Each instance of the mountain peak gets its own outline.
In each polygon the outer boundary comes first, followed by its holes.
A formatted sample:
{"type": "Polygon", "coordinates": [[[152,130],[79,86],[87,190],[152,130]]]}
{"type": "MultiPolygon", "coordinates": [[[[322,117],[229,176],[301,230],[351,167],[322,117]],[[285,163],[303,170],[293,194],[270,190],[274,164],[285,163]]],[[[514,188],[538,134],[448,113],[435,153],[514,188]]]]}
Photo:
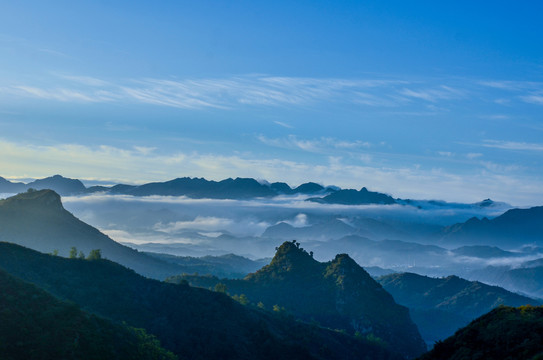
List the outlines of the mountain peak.
{"type": "Polygon", "coordinates": [[[27,191],[11,197],[3,201],[4,205],[19,207],[23,207],[46,208],[54,210],[62,210],[64,209],[62,204],[60,195],[55,192],[56,191],[45,189],[47,190],[33,190],[31,189],[27,191]]]}
{"type": "Polygon", "coordinates": [[[73,195],[83,193],[86,191],[86,187],[84,185],[80,180],[76,179],[67,178],[57,174],[53,176],[42,179],[36,180],[26,185],[29,187],[40,190],[45,189],[51,189],[62,195],[73,195]]]}
{"type": "Polygon", "coordinates": [[[298,264],[303,266],[304,263],[311,262],[317,262],[313,259],[312,255],[300,247],[300,243],[296,242],[296,240],[291,241],[286,241],[279,247],[277,249],[276,253],[271,262],[270,265],[275,264],[282,263],[286,261],[298,264]]]}
{"type": "Polygon", "coordinates": [[[263,268],[256,272],[248,275],[245,279],[258,282],[263,281],[273,280],[273,281],[302,276],[302,277],[313,278],[320,275],[322,269],[321,264],[313,258],[312,252],[310,253],[301,248],[299,243],[294,240],[284,242],[280,247],[276,248],[276,253],[269,265],[264,266],[263,268]]]}

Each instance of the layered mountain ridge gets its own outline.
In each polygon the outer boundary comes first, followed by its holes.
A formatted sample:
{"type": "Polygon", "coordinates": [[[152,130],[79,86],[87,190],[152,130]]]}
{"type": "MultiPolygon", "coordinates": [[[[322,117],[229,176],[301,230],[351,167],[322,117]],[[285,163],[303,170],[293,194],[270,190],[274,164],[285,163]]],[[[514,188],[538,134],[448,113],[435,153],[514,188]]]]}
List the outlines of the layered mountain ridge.
{"type": "Polygon", "coordinates": [[[517,294],[496,286],[492,286],[476,281],[469,281],[456,276],[449,276],[441,278],[433,278],[412,273],[389,274],[376,279],[394,298],[397,302],[409,308],[412,318],[417,325],[423,337],[428,344],[432,344],[453,334],[458,329],[466,325],[474,319],[501,305],[513,306],[532,305],[540,305],[541,301],[517,294]]]}
{"type": "MultiPolygon", "coordinates": [[[[376,359],[399,359],[399,357],[377,344],[323,328],[301,323],[254,308],[243,306],[223,294],[184,285],[176,285],[145,278],[122,266],[107,260],[70,259],[44,254],[13,244],[0,242],[0,267],[12,275],[36,285],[61,299],[76,303],[85,310],[118,322],[125,322],[130,326],[141,328],[158,337],[164,347],[184,359],[333,359],[371,358],[376,359]]],[[[2,292],[0,297],[7,296],[2,292]]]]}
{"type": "Polygon", "coordinates": [[[339,254],[330,262],[322,263],[315,260],[312,253],[305,252],[296,242],[285,242],[278,248],[270,264],[240,280],[233,280],[194,276],[178,276],[166,280],[172,282],[179,282],[186,280],[193,285],[213,288],[220,283],[225,285],[230,294],[244,295],[253,303],[261,303],[263,307],[270,309],[275,306],[283,308],[292,315],[305,321],[315,321],[326,327],[345,330],[349,333],[364,336],[374,336],[381,339],[392,348],[404,356],[411,357],[418,355],[426,349],[416,327],[411,320],[407,309],[395,303],[393,299],[368,273],[346,254],[339,254]]]}
{"type": "Polygon", "coordinates": [[[59,195],[51,190],[40,190],[36,191],[28,191],[0,201],[0,240],[14,243],[46,253],[56,252],[67,257],[72,247],[88,255],[92,250],[100,249],[103,256],[128,267],[143,275],[157,279],[163,279],[168,276],[182,272],[187,269],[174,264],[169,263],[145,254],[116,242],[95,228],[83,222],[64,209],[59,195]]]}

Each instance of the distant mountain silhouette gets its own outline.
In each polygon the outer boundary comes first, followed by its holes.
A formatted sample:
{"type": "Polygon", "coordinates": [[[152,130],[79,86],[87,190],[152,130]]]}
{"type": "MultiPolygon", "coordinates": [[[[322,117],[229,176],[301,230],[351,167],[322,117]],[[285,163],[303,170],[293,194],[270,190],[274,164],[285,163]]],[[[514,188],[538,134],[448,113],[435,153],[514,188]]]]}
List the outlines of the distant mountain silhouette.
{"type": "Polygon", "coordinates": [[[332,219],[328,221],[309,226],[299,227],[295,227],[289,224],[282,222],[267,228],[262,235],[262,237],[267,237],[286,240],[295,239],[303,240],[307,239],[318,240],[326,240],[338,238],[358,232],[355,228],[338,219],[332,219]]]}
{"type": "Polygon", "coordinates": [[[223,282],[230,294],[244,294],[250,301],[262,303],[265,307],[270,309],[277,305],[296,317],[306,321],[315,321],[326,327],[345,330],[352,334],[379,338],[391,348],[406,357],[418,356],[425,350],[425,346],[415,326],[409,316],[407,309],[395,303],[392,297],[363,269],[346,254],[337,255],[333,261],[322,263],[315,260],[295,242],[285,242],[278,249],[270,264],[256,272],[248,275],[244,280],[230,280],[211,277],[181,276],[167,279],[173,283],[184,279],[197,286],[212,287],[223,282]]]}
{"type": "Polygon", "coordinates": [[[339,190],[324,197],[320,198],[310,198],[308,201],[331,204],[355,205],[378,204],[393,204],[397,202],[390,196],[382,193],[369,191],[364,187],[359,191],[351,189],[339,190]]]}
{"type": "Polygon", "coordinates": [[[375,241],[365,237],[356,235],[350,235],[331,241],[317,241],[309,242],[307,247],[319,253],[322,252],[327,254],[336,253],[338,249],[348,249],[350,256],[357,260],[361,264],[367,264],[383,266],[430,266],[435,265],[436,261],[440,261],[442,266],[447,258],[448,250],[439,246],[422,244],[398,240],[383,240],[375,241]]]}
{"type": "Polygon", "coordinates": [[[469,278],[479,280],[490,284],[494,284],[516,292],[543,299],[543,259],[536,259],[538,260],[528,261],[515,266],[488,266],[482,269],[473,270],[469,274],[469,278]]]}
{"type": "Polygon", "coordinates": [[[48,253],[58,250],[60,255],[67,256],[72,246],[87,254],[94,249],[100,249],[104,257],[122,264],[146,276],[162,279],[173,274],[182,272],[186,269],[173,264],[165,262],[115,242],[95,228],[81,221],[64,209],[59,195],[51,190],[39,190],[19,194],[15,196],[0,201],[0,241],[13,242],[39,251],[48,253]]]}
{"type": "Polygon", "coordinates": [[[300,185],[294,189],[293,188],[293,193],[309,194],[313,194],[321,192],[325,190],[325,188],[321,185],[317,184],[313,182],[309,182],[300,185]]]}
{"type": "Polygon", "coordinates": [[[261,236],[267,238],[271,238],[287,240],[295,239],[300,240],[320,240],[339,239],[346,236],[353,235],[379,240],[389,238],[408,238],[413,237],[408,233],[399,229],[394,226],[381,221],[365,217],[354,217],[348,220],[336,218],[325,219],[306,226],[293,226],[285,222],[280,222],[267,228],[261,236]]]}
{"type": "Polygon", "coordinates": [[[432,278],[411,273],[399,273],[382,276],[376,280],[394,297],[398,303],[408,307],[412,317],[426,342],[432,344],[436,341],[441,340],[453,334],[459,328],[466,325],[472,320],[500,305],[519,306],[529,304],[538,305],[539,301],[513,293],[496,286],[491,286],[475,281],[470,281],[454,276],[443,278],[432,278]]]}
{"type": "Polygon", "coordinates": [[[506,251],[499,248],[495,246],[474,245],[472,246],[463,246],[453,250],[452,251],[455,255],[471,257],[475,257],[483,259],[486,258],[503,258],[519,256],[519,254],[510,251],[506,251]]]}
{"type": "Polygon", "coordinates": [[[233,254],[228,254],[220,256],[207,256],[199,257],[181,256],[159,253],[146,252],[147,255],[158,258],[164,261],[182,266],[184,273],[191,274],[196,273],[213,275],[218,277],[231,278],[243,278],[248,274],[257,270],[268,263],[269,259],[252,260],[244,257],[233,254]]]}
{"type": "Polygon", "coordinates": [[[54,175],[54,176],[42,179],[36,180],[26,185],[30,188],[38,190],[49,189],[53,190],[62,196],[71,195],[81,194],[86,192],[86,188],[80,180],[74,179],[65,178],[60,175],[54,175]]]}
{"type": "Polygon", "coordinates": [[[240,304],[223,294],[184,285],[175,285],[144,278],[134,272],[108,260],[92,260],[68,259],[40,253],[14,244],[0,243],[0,267],[14,276],[33,283],[60,298],[74,302],[88,311],[119,322],[123,321],[130,326],[142,328],[158,337],[164,347],[170,350],[183,359],[351,359],[359,358],[386,359],[397,359],[384,348],[369,341],[362,341],[341,333],[297,322],[285,317],[240,304]]]}
{"type": "Polygon", "coordinates": [[[283,182],[275,182],[271,184],[270,183],[270,188],[278,194],[290,195],[293,191],[291,187],[287,184],[283,182]]]}
{"type": "Polygon", "coordinates": [[[161,183],[152,183],[141,185],[129,191],[130,195],[140,196],[157,195],[179,196],[183,195],[192,198],[200,198],[239,199],[259,197],[270,197],[277,194],[268,186],[261,184],[254,179],[246,178],[226,179],[218,182],[206,180],[202,178],[188,178],[184,177],[161,183]]]}
{"type": "Polygon", "coordinates": [[[95,360],[99,359],[174,360],[175,356],[160,347],[155,338],[148,335],[141,329],[131,328],[83,311],[75,304],[62,301],[32,284],[19,280],[0,269],[0,358],[5,359],[68,359],[95,360]]]}
{"type": "Polygon", "coordinates": [[[87,190],[81,181],[73,179],[66,178],[59,175],[54,175],[54,176],[42,179],[36,180],[27,184],[10,182],[5,179],[0,177],[0,193],[17,193],[26,191],[30,189],[40,190],[45,189],[51,189],[63,196],[68,195],[75,195],[85,193],[87,190]]]}
{"type": "Polygon", "coordinates": [[[26,191],[27,187],[24,183],[17,183],[11,182],[2,177],[0,177],[0,193],[17,193],[21,192],[26,191]]]}
{"type": "Polygon", "coordinates": [[[421,360],[479,359],[498,360],[506,359],[527,360],[539,360],[543,358],[543,343],[540,338],[543,333],[543,307],[524,306],[517,308],[503,306],[497,308],[473,321],[467,326],[461,329],[448,339],[437,343],[431,351],[419,358],[421,360]]]}
{"type": "Polygon", "coordinates": [[[472,245],[476,244],[505,245],[513,247],[517,247],[534,241],[543,246],[543,206],[526,209],[512,209],[497,217],[490,220],[486,218],[480,219],[474,217],[463,223],[460,223],[444,228],[441,234],[442,240],[448,243],[463,243],[472,245]]]}
{"type": "Polygon", "coordinates": [[[137,185],[118,184],[113,186],[94,186],[86,188],[80,180],[66,178],[58,175],[33,181],[27,184],[19,183],[13,183],[0,176],[0,193],[19,193],[32,188],[37,190],[46,189],[51,189],[63,196],[100,192],[110,194],[120,194],[138,196],[149,196],[153,195],[170,196],[186,196],[192,198],[237,199],[249,199],[263,197],[273,197],[279,195],[308,194],[318,195],[336,191],[333,187],[325,188],[321,185],[312,182],[304,183],[293,189],[288,184],[278,182],[270,184],[258,182],[257,180],[250,178],[225,179],[220,181],[212,181],[201,178],[194,178],[184,177],[162,182],[156,182],[137,185]]]}

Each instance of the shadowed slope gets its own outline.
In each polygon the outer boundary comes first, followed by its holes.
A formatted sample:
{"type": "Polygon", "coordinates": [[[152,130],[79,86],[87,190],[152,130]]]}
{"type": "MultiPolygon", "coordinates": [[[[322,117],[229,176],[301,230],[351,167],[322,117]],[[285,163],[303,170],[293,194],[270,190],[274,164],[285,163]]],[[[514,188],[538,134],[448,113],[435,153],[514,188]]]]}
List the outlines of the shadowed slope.
{"type": "Polygon", "coordinates": [[[159,338],[163,346],[183,358],[198,359],[348,359],[356,358],[393,359],[392,355],[381,347],[332,331],[296,322],[265,312],[244,307],[223,294],[183,285],[168,284],[145,278],[115,263],[105,260],[95,260],[67,259],[39,253],[13,244],[0,243],[0,266],[12,274],[37,285],[57,296],[80,304],[85,310],[119,321],[126,321],[128,325],[144,328],[159,338]]]}

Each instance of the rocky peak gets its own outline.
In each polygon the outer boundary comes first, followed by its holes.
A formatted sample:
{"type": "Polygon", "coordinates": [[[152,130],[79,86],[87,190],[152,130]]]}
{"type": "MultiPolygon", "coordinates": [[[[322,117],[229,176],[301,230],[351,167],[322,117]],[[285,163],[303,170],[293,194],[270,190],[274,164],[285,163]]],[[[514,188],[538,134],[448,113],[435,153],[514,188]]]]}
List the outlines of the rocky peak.
{"type": "Polygon", "coordinates": [[[42,209],[46,208],[52,210],[62,210],[64,209],[62,204],[60,195],[52,190],[33,190],[31,189],[26,192],[14,196],[4,200],[3,205],[21,209],[42,209]]]}

